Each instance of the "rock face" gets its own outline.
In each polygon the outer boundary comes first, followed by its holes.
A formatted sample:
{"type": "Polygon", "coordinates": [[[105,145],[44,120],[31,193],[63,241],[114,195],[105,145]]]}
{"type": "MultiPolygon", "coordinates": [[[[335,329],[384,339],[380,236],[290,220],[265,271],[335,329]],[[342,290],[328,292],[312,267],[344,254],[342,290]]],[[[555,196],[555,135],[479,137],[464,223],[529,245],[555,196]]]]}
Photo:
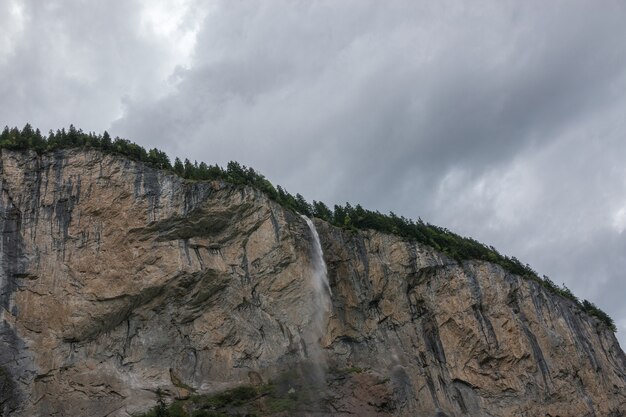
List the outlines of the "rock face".
{"type": "Polygon", "coordinates": [[[343,231],[316,219],[332,291],[332,308],[321,340],[310,340],[311,319],[315,314],[310,281],[312,240],[305,221],[255,190],[221,183],[193,183],[121,158],[92,151],[63,151],[47,155],[3,150],[0,159],[1,294],[0,325],[0,416],[128,416],[154,406],[157,387],[173,397],[262,383],[292,369],[306,369],[313,348],[321,351],[325,362],[319,365],[328,377],[328,391],[318,410],[309,410],[309,415],[358,416],[626,416],[626,359],[613,334],[594,318],[585,315],[571,301],[549,294],[535,283],[507,273],[499,267],[485,262],[456,262],[428,247],[379,233],[343,231]],[[358,369],[335,379],[336,369],[358,369]]]}

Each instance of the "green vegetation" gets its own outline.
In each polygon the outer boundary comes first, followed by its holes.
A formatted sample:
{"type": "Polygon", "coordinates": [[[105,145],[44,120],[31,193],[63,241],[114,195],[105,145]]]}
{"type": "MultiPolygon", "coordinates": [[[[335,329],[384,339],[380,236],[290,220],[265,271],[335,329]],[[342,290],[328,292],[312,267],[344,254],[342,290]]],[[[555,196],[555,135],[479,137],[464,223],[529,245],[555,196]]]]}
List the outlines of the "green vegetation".
{"type": "Polygon", "coordinates": [[[192,402],[205,408],[219,409],[228,406],[240,406],[257,397],[258,393],[256,388],[249,386],[241,386],[233,389],[229,390],[209,396],[200,396],[196,395],[191,398],[192,402]]]}
{"type": "Polygon", "coordinates": [[[612,318],[606,313],[598,307],[593,303],[583,299],[582,304],[582,309],[588,314],[594,316],[607,325],[612,332],[617,332],[617,328],[612,318]]]}
{"type": "Polygon", "coordinates": [[[157,403],[155,407],[146,413],[135,417],[213,417],[246,416],[252,417],[280,412],[291,412],[300,408],[310,406],[309,402],[308,391],[299,387],[298,391],[286,391],[273,384],[269,383],[258,387],[242,386],[214,394],[202,395],[194,395],[187,400],[177,400],[168,405],[164,402],[162,393],[157,390],[157,403]]]}
{"type": "Polygon", "coordinates": [[[336,370],[336,373],[341,374],[356,374],[364,372],[364,369],[356,366],[352,366],[352,367],[345,368],[341,368],[336,370]]]}
{"type": "Polygon", "coordinates": [[[147,413],[140,416],[143,417],[185,417],[187,414],[181,409],[180,404],[174,403],[168,407],[165,401],[164,394],[161,389],[157,389],[156,393],[157,397],[157,403],[155,407],[147,413]],[[183,412],[181,415],[181,411],[183,412]]]}
{"type": "Polygon", "coordinates": [[[0,136],[0,149],[21,150],[32,150],[40,154],[61,149],[77,148],[96,149],[109,153],[122,155],[132,160],[139,161],[152,168],[168,170],[188,180],[220,180],[236,185],[251,186],[264,192],[273,200],[293,211],[325,220],[335,226],[350,230],[359,230],[370,229],[403,237],[432,247],[458,261],[469,260],[483,260],[498,264],[511,273],[536,281],[549,291],[560,295],[573,301],[583,310],[599,319],[615,332],[616,327],[612,319],[596,306],[586,300],[582,302],[565,286],[559,287],[546,277],[542,279],[528,264],[524,264],[514,257],[509,257],[501,254],[492,246],[485,245],[471,238],[463,237],[452,232],[447,229],[426,223],[419,219],[415,221],[392,213],[386,214],[365,209],[359,205],[353,206],[347,202],[344,206],[335,205],[332,210],[322,202],[313,201],[311,205],[300,193],[294,196],[279,186],[274,187],[265,177],[253,169],[232,161],[228,163],[225,169],[217,165],[209,165],[176,158],[173,165],[165,153],[155,148],[147,151],[142,147],[125,139],[118,138],[112,139],[107,132],[103,134],[87,133],[71,125],[67,131],[63,129],[49,132],[48,136],[42,135],[40,131],[27,124],[23,129],[5,127],[0,136]]]}
{"type": "Polygon", "coordinates": [[[534,277],[532,278],[536,280],[545,288],[550,292],[557,294],[572,301],[580,307],[586,313],[597,318],[609,328],[613,333],[617,332],[617,328],[612,318],[606,313],[594,304],[586,300],[581,300],[573,294],[573,292],[563,283],[561,287],[554,283],[550,278],[545,275],[544,274],[542,279],[534,277]]]}

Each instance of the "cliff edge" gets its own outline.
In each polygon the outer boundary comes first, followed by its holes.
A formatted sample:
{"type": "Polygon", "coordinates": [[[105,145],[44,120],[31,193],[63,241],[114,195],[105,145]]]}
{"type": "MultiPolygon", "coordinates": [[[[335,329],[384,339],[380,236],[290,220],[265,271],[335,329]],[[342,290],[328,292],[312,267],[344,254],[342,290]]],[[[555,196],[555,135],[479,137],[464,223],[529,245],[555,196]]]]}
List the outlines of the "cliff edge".
{"type": "Polygon", "coordinates": [[[332,308],[323,318],[319,337],[311,330],[318,306],[311,302],[312,238],[305,220],[251,188],[219,182],[192,182],[120,157],[95,151],[65,150],[42,155],[2,150],[0,156],[0,286],[0,416],[128,416],[146,411],[155,404],[157,390],[173,401],[241,386],[262,386],[282,380],[293,399],[304,383],[289,382],[289,375],[302,382],[317,369],[324,382],[307,405],[264,406],[257,415],[374,416],[562,416],[626,416],[626,358],[611,330],[569,300],[549,293],[535,282],[510,274],[497,265],[476,261],[458,262],[426,246],[374,231],[345,231],[315,219],[332,293],[332,308]]]}

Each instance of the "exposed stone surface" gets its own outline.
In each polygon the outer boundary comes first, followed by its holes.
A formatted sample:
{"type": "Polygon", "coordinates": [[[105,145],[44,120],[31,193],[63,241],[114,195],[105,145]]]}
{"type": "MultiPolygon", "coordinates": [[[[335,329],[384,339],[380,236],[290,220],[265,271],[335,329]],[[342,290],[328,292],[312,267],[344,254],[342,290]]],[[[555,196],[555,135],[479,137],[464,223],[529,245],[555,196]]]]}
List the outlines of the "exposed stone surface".
{"type": "MultiPolygon", "coordinates": [[[[312,325],[310,236],[304,220],[274,203],[258,191],[217,182],[196,184],[124,159],[94,151],[63,151],[45,156],[2,150],[0,165],[1,290],[0,295],[0,416],[127,416],[154,406],[157,387],[163,389],[173,398],[245,384],[259,384],[307,362],[307,329],[312,325]]],[[[328,370],[357,367],[365,371],[329,381],[330,398],[317,415],[478,416],[626,416],[626,359],[613,334],[566,299],[549,294],[533,282],[508,274],[496,265],[479,262],[456,263],[428,247],[379,233],[343,231],[316,220],[329,273],[334,305],[321,342],[328,370]]]]}

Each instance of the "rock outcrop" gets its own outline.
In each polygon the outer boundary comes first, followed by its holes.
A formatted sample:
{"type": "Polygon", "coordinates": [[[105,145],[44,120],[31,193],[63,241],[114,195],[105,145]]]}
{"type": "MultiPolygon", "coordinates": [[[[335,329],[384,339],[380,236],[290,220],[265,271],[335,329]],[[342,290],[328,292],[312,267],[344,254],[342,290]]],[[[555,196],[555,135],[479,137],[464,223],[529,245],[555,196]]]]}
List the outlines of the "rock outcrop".
{"type": "Polygon", "coordinates": [[[310,282],[312,241],[305,221],[253,189],[216,182],[191,182],[119,157],[94,151],[67,150],[41,156],[34,153],[2,150],[0,161],[1,290],[0,295],[0,416],[128,416],[153,407],[157,388],[173,398],[280,379],[285,372],[320,365],[328,377],[327,393],[320,394],[319,409],[306,411],[311,415],[358,416],[517,416],[626,416],[626,359],[613,334],[567,299],[550,294],[535,283],[510,274],[496,265],[478,261],[458,263],[431,248],[377,232],[340,230],[316,219],[332,291],[332,308],[321,340],[310,339],[314,307],[310,282]],[[321,350],[324,364],[311,364],[311,349],[321,350]]]}

